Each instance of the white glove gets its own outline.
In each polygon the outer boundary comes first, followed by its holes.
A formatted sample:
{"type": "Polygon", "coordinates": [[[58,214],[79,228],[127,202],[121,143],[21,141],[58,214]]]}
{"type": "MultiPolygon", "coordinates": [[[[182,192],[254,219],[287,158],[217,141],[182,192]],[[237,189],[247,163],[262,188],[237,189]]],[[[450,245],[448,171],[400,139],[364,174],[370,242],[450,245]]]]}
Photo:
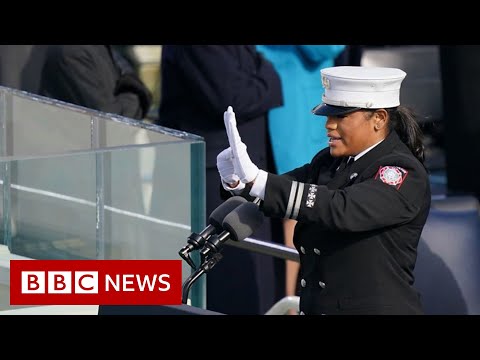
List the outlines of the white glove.
{"type": "Polygon", "coordinates": [[[259,170],[257,166],[252,162],[247,152],[247,146],[242,141],[237,128],[235,114],[232,107],[230,105],[224,113],[224,122],[229,142],[233,157],[234,173],[237,174],[240,179],[244,184],[252,182],[257,177],[259,170]]]}
{"type": "Polygon", "coordinates": [[[240,181],[239,176],[235,174],[233,160],[232,152],[230,147],[217,154],[217,168],[219,173],[222,180],[228,184],[232,184],[236,183],[240,181]]]}
{"type": "Polygon", "coordinates": [[[241,183],[239,177],[235,174],[232,151],[230,147],[217,154],[217,168],[221,178],[222,182],[222,186],[227,190],[240,190],[244,188],[245,184],[241,183]],[[235,184],[238,182],[239,184],[235,188],[231,188],[229,185],[235,184]]]}

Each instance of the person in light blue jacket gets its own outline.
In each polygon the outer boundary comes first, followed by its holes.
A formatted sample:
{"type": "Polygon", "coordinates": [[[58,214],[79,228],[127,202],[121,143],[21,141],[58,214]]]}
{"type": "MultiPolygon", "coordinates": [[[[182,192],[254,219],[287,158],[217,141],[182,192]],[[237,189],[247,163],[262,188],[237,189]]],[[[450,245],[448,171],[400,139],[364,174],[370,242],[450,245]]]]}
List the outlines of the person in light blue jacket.
{"type": "MultiPolygon", "coordinates": [[[[336,58],[345,50],[345,45],[256,45],[257,49],[268,60],[272,62],[281,79],[284,102],[282,106],[270,110],[268,114],[268,129],[271,142],[275,167],[279,175],[308,163],[318,151],[328,146],[328,140],[325,126],[326,118],[314,114],[310,111],[322,100],[323,88],[320,79],[320,69],[333,66],[336,58]]],[[[287,261],[286,268],[286,280],[285,284],[286,296],[291,296],[297,293],[297,284],[298,264],[292,261],[287,261]]],[[[293,233],[296,222],[292,220],[286,220],[283,225],[285,245],[293,247],[293,233]]]]}
{"type": "Polygon", "coordinates": [[[268,123],[270,137],[273,149],[273,154],[277,173],[282,174],[310,161],[317,152],[328,145],[325,126],[326,118],[314,115],[311,111],[322,98],[323,90],[320,78],[320,69],[333,66],[335,58],[340,55],[345,48],[345,45],[257,45],[257,50],[272,62],[280,76],[284,100],[284,105],[270,110],[268,123]]]}

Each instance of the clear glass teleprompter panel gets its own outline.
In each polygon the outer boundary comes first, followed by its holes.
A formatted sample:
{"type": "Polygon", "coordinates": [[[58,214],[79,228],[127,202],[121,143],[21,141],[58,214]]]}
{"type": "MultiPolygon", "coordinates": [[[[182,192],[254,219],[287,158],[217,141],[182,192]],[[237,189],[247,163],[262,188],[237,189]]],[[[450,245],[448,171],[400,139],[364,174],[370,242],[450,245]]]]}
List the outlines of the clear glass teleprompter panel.
{"type": "MultiPolygon", "coordinates": [[[[0,207],[2,215],[0,240],[12,253],[38,259],[179,259],[178,250],[186,244],[187,238],[193,231],[199,231],[205,227],[204,160],[205,147],[202,137],[114,115],[99,112],[0,86],[0,207]]],[[[191,270],[185,263],[182,271],[184,279],[190,274],[191,270]]]]}

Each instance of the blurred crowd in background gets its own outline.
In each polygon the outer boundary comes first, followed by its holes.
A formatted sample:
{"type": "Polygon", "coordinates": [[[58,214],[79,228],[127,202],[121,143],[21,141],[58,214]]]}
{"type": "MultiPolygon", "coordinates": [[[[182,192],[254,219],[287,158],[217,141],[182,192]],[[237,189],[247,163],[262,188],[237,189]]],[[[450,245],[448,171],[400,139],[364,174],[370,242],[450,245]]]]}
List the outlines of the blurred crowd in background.
{"type": "MultiPolygon", "coordinates": [[[[427,160],[431,170],[436,174],[446,170],[444,132],[445,128],[443,99],[442,94],[442,79],[440,57],[440,46],[436,45],[360,45],[346,47],[336,60],[336,64],[343,65],[363,65],[390,66],[402,68],[408,75],[404,82],[405,90],[402,90],[402,101],[407,105],[412,105],[425,119],[423,126],[427,136],[428,153],[427,160]]],[[[41,71],[48,45],[0,45],[0,85],[19,89],[34,93],[39,91],[41,71]]],[[[151,105],[144,120],[154,122],[158,119],[158,109],[161,97],[161,74],[160,67],[161,63],[162,45],[112,45],[135,70],[152,95],[151,105]]],[[[466,46],[474,50],[475,46],[466,46]]],[[[439,182],[446,182],[438,178],[439,182]]],[[[444,191],[443,187],[438,191],[444,191]]]]}

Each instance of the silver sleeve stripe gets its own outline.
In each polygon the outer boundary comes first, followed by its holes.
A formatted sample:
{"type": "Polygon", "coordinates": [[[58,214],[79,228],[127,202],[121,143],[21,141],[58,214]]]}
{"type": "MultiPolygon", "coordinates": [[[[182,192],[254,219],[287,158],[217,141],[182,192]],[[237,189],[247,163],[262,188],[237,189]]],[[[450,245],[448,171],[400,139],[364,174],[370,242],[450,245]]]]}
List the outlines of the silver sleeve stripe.
{"type": "Polygon", "coordinates": [[[304,187],[305,184],[303,183],[299,183],[299,184],[296,197],[295,205],[293,211],[292,217],[290,217],[294,220],[296,220],[299,212],[301,201],[303,195],[304,187]]]}
{"type": "Polygon", "coordinates": [[[297,188],[298,182],[296,181],[292,181],[292,184],[288,202],[286,211],[285,216],[286,219],[290,218],[291,212],[294,204],[295,196],[297,188]]]}

